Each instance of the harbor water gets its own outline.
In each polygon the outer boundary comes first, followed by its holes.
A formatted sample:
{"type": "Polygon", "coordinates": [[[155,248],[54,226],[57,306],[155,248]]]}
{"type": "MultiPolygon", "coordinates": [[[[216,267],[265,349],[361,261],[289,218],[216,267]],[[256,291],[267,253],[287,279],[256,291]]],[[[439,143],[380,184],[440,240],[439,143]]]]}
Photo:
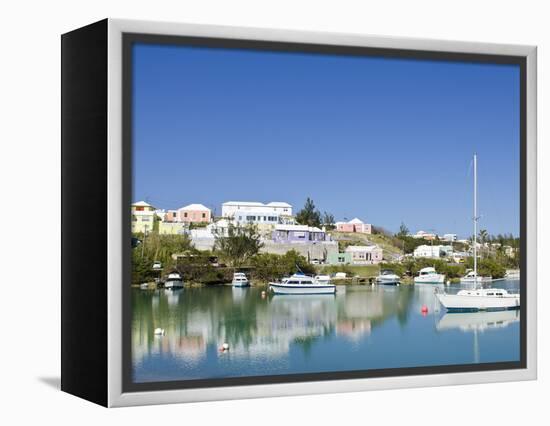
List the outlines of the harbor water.
{"type": "MultiPolygon", "coordinates": [[[[132,347],[133,381],[146,382],[358,370],[515,361],[520,359],[520,334],[519,311],[463,313],[447,313],[434,296],[435,285],[426,284],[410,286],[339,286],[336,295],[262,295],[263,287],[237,288],[222,286],[168,290],[132,290],[132,347]],[[154,334],[159,327],[165,331],[163,335],[154,334]],[[219,350],[225,342],[230,350],[219,350]]],[[[493,285],[515,292],[519,291],[519,281],[499,281],[493,285]]],[[[460,289],[460,285],[451,285],[451,291],[460,289]]]]}

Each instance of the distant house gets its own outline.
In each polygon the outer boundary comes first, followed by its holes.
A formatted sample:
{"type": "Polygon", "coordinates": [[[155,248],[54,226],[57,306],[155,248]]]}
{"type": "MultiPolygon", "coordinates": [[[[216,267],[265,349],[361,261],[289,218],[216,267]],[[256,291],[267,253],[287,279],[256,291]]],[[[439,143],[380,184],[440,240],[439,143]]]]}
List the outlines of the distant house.
{"type": "Polygon", "coordinates": [[[380,263],[383,259],[383,252],[382,248],[376,245],[370,246],[348,246],[345,251],[345,253],[349,253],[351,256],[351,263],[357,265],[361,265],[376,264],[380,263]]]}
{"type": "Polygon", "coordinates": [[[272,241],[280,243],[319,242],[330,241],[330,238],[325,231],[316,227],[312,227],[305,225],[295,225],[277,224],[272,234],[272,241]]]}
{"type": "Polygon", "coordinates": [[[331,265],[342,265],[351,264],[352,262],[352,257],[351,253],[347,252],[340,252],[336,253],[332,253],[328,254],[327,259],[327,263],[331,265]]]}
{"type": "Polygon", "coordinates": [[[205,222],[207,223],[211,221],[211,210],[203,205],[201,204],[191,204],[178,209],[178,221],[188,223],[198,223],[205,222]]]}
{"type": "Polygon", "coordinates": [[[431,233],[420,230],[416,234],[410,235],[414,238],[420,239],[421,238],[427,240],[433,240],[437,238],[437,236],[435,233],[431,233]]]}
{"type": "Polygon", "coordinates": [[[279,216],[292,216],[292,205],[285,202],[271,202],[266,204],[259,202],[235,201],[230,201],[222,203],[222,216],[225,218],[233,218],[237,212],[241,210],[247,211],[247,212],[252,214],[254,213],[259,214],[261,211],[262,215],[266,213],[276,214],[279,216]]]}
{"type": "Polygon", "coordinates": [[[178,210],[167,210],[164,212],[163,221],[166,222],[179,222],[178,210]]]}
{"type": "Polygon", "coordinates": [[[348,222],[336,222],[336,230],[340,232],[359,233],[372,234],[372,225],[365,223],[357,218],[355,218],[348,222]]]}
{"type": "Polygon", "coordinates": [[[131,227],[132,233],[146,233],[151,231],[154,229],[156,214],[156,208],[150,204],[144,201],[139,201],[131,204],[131,227]]]}
{"type": "Polygon", "coordinates": [[[448,256],[453,256],[453,251],[452,246],[440,245],[419,245],[414,251],[413,256],[416,258],[422,257],[427,258],[438,258],[448,256]]]}
{"type": "Polygon", "coordinates": [[[449,242],[453,242],[457,241],[457,234],[449,233],[448,234],[444,234],[442,237],[442,240],[445,241],[449,242]]]}

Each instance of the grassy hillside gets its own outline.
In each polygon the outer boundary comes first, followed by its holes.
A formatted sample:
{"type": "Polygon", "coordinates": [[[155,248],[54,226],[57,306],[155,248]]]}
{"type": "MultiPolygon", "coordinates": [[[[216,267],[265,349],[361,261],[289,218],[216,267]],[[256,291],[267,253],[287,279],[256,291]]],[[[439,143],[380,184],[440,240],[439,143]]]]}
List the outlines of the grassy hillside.
{"type": "Polygon", "coordinates": [[[354,245],[367,245],[378,244],[383,250],[384,260],[389,261],[395,260],[395,259],[403,254],[401,247],[396,247],[393,243],[391,238],[381,234],[373,234],[369,235],[356,233],[349,233],[337,232],[333,231],[331,235],[333,239],[339,241],[339,250],[344,251],[347,246],[354,245]]]}

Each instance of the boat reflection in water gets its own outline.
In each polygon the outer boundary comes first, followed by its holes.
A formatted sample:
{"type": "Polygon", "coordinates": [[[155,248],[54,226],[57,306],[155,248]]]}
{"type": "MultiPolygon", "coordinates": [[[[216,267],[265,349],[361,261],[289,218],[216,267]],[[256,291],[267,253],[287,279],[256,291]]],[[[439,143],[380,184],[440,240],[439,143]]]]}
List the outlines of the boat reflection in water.
{"type": "Polygon", "coordinates": [[[518,310],[506,310],[502,311],[461,313],[447,313],[439,320],[436,326],[438,330],[459,329],[464,332],[477,331],[484,331],[488,329],[501,328],[506,327],[515,322],[519,322],[520,317],[518,310]]]}

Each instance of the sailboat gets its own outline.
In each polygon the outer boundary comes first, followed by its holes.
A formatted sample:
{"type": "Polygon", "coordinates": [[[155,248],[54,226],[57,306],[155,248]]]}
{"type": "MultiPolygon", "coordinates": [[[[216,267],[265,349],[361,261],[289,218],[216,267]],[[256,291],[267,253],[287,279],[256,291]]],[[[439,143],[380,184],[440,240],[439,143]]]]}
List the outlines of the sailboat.
{"type": "Polygon", "coordinates": [[[485,310],[490,311],[495,310],[518,309],[520,306],[520,295],[509,293],[506,289],[492,288],[484,288],[478,287],[481,281],[477,271],[477,223],[479,219],[477,215],[477,156],[475,153],[473,158],[474,178],[473,223],[474,232],[473,239],[473,256],[474,260],[473,279],[473,289],[467,290],[460,290],[457,294],[437,293],[436,295],[440,303],[449,311],[476,311],[485,310]]]}

